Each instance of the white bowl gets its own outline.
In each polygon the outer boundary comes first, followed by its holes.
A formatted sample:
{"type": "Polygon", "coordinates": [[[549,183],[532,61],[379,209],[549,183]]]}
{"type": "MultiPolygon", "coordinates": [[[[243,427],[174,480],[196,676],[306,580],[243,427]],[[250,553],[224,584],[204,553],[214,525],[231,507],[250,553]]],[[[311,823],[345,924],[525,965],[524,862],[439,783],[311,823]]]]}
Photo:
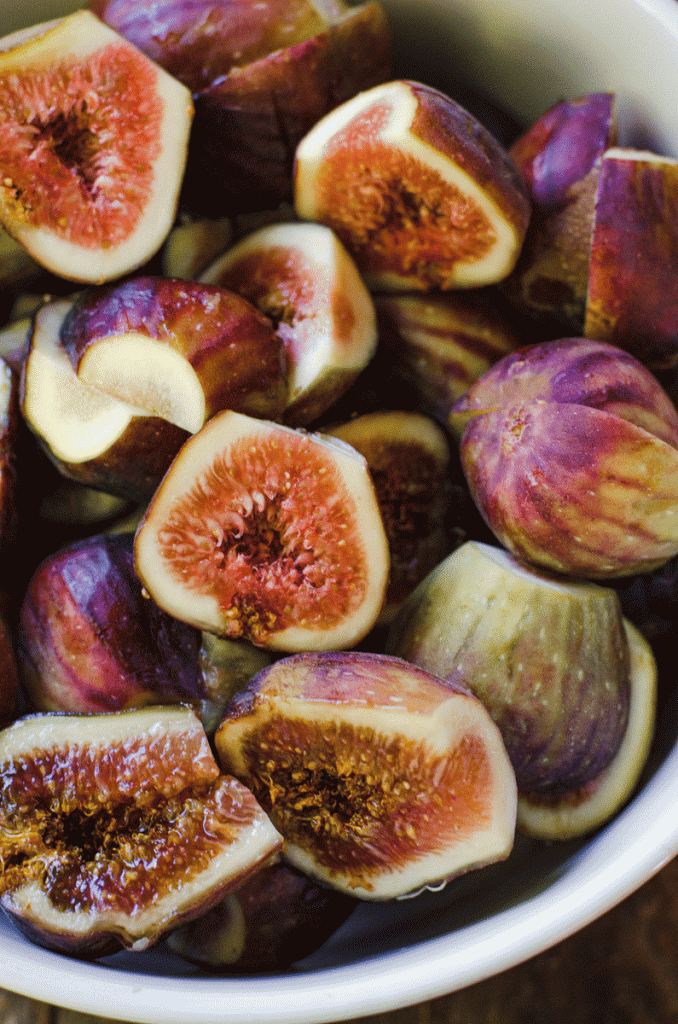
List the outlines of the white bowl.
{"type": "MultiPolygon", "coordinates": [[[[508,863],[465,876],[442,891],[393,904],[361,907],[325,947],[296,970],[276,977],[234,978],[204,977],[162,949],[140,954],[120,954],[97,963],[79,963],[30,945],[6,920],[0,920],[0,987],[90,1014],[130,1021],[184,1024],[282,1024],[316,1024],[386,1011],[451,992],[517,964],[587,924],[636,889],[678,852],[678,715],[664,707],[651,759],[639,793],[609,825],[586,842],[546,845],[519,840],[508,863]]],[[[444,88],[459,75],[529,121],[557,99],[594,90],[617,91],[623,140],[678,156],[678,3],[668,0],[384,0],[393,18],[401,61],[396,73],[444,88]]],[[[0,33],[70,11],[77,5],[66,2],[26,4],[24,0],[2,0],[0,33]]]]}

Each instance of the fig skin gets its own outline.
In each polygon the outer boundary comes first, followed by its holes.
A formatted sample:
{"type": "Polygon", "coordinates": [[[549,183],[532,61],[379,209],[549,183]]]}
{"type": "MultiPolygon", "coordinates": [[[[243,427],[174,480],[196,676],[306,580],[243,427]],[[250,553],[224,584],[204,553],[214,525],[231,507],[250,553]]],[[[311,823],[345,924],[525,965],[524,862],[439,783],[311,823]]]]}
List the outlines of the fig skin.
{"type": "Polygon", "coordinates": [[[69,280],[94,283],[117,278],[145,264],[159,248],[173,225],[185,166],[193,109],[191,92],[85,9],[2,39],[0,58],[0,107],[4,113],[0,130],[3,137],[3,183],[0,189],[0,223],[47,270],[69,280]],[[54,96],[60,97],[54,109],[51,104],[54,96]]]}
{"type": "Polygon", "coordinates": [[[461,546],[431,572],[404,604],[389,630],[385,650],[443,678],[465,684],[485,705],[500,729],[516,775],[519,793],[532,792],[547,799],[584,786],[596,778],[615,756],[626,730],[629,702],[629,650],[619,602],[614,590],[591,583],[558,579],[519,563],[500,548],[473,541],[461,546]]]}
{"type": "Polygon", "coordinates": [[[582,345],[565,339],[551,351],[549,342],[500,361],[452,408],[451,426],[464,425],[459,455],[472,496],[492,532],[511,552],[529,562],[566,575],[606,579],[652,570],[678,553],[678,451],[675,440],[675,411],[659,387],[620,356],[618,366],[595,359],[603,373],[570,374],[582,345]],[[547,370],[545,383],[539,375],[544,366],[547,370]],[[556,382],[552,395],[548,378],[556,382]],[[515,366],[516,386],[510,379],[515,366]],[[624,379],[630,366],[631,380],[624,379]]]}
{"type": "Polygon", "coordinates": [[[371,290],[420,290],[464,288],[494,284],[510,274],[524,240],[531,207],[524,184],[509,156],[496,139],[463,108],[441,92],[416,82],[399,80],[365,91],[322,118],[300,142],[295,153],[294,204],[299,218],[323,222],[333,229],[346,246],[371,290]]]}
{"type": "Polygon", "coordinates": [[[19,611],[18,658],[24,688],[34,710],[91,713],[122,710],[126,708],[180,702],[198,704],[207,695],[199,668],[200,632],[166,614],[145,595],[134,571],[132,534],[101,534],[69,545],[44,559],[33,573],[19,611]]]}
{"type": "Polygon", "coordinates": [[[516,808],[516,780],[499,733],[482,704],[467,689],[445,682],[401,660],[383,655],[352,651],[304,653],[279,660],[259,674],[233,699],[215,735],[216,753],[224,771],[233,774],[251,788],[285,838],[284,859],[316,880],[361,899],[382,900],[414,894],[472,869],[505,858],[512,847],[516,808]]]}
{"type": "Polygon", "coordinates": [[[13,639],[3,618],[0,617],[0,729],[10,724],[16,716],[19,706],[19,676],[13,639]]]}
{"type": "Polygon", "coordinates": [[[142,275],[105,288],[89,290],[74,303],[61,325],[59,339],[80,379],[107,394],[167,420],[194,434],[218,410],[229,408],[252,415],[279,419],[287,399],[286,366],[281,340],[276,336],[271,322],[246,299],[217,285],[142,275]]]}
{"type": "Polygon", "coordinates": [[[532,216],[520,257],[513,272],[502,284],[504,292],[518,308],[540,320],[552,319],[567,330],[579,334],[583,333],[589,280],[589,255],[598,180],[605,151],[616,143],[617,135],[614,94],[598,92],[556,103],[513,143],[509,151],[527,187],[532,203],[532,216]]]}
{"type": "Polygon", "coordinates": [[[678,223],[676,208],[678,197],[678,160],[642,151],[614,148],[605,153],[600,170],[590,247],[590,264],[584,333],[627,349],[653,370],[678,366],[678,332],[675,327],[678,310],[678,292],[676,288],[678,223]]]}
{"type": "Polygon", "coordinates": [[[241,974],[264,973],[286,969],[319,949],[360,904],[358,899],[319,884],[282,862],[278,862],[261,870],[205,915],[175,930],[168,936],[167,943],[171,951],[191,962],[217,973],[237,972],[241,974]]]}
{"type": "Polygon", "coordinates": [[[388,541],[365,458],[343,442],[227,411],[218,414],[184,445],[150,503],[135,537],[135,571],[151,596],[166,612],[203,630],[231,639],[246,638],[259,647],[283,652],[350,647],[366,636],[377,620],[384,600],[389,567],[388,541]]]}
{"type": "Polygon", "coordinates": [[[147,949],[173,928],[205,912],[250,875],[279,854],[282,840],[247,788],[220,773],[200,723],[190,708],[159,707],[100,715],[35,715],[19,720],[0,734],[0,774],[4,783],[0,803],[2,862],[0,905],[19,928],[37,945],[82,958],[98,957],[125,948],[135,952],[147,949]]]}

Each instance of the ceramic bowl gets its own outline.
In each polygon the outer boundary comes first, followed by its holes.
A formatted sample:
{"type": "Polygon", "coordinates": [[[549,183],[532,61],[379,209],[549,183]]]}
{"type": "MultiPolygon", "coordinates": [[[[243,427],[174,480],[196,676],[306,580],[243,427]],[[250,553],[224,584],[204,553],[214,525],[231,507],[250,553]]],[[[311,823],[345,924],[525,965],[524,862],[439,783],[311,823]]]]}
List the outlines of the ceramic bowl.
{"type": "MultiPolygon", "coordinates": [[[[129,1021],[186,1024],[318,1024],[382,1012],[448,993],[515,965],[576,931],[631,893],[678,852],[678,715],[669,696],[663,703],[651,758],[637,794],[613,821],[586,841],[547,845],[519,840],[509,862],[468,875],[440,891],[393,904],[362,906],[317,954],[280,976],[208,978],[159,947],[140,954],[120,954],[92,964],[71,960],[30,945],[6,920],[0,920],[0,987],[87,1013],[129,1021]]],[[[557,99],[595,90],[617,91],[622,141],[678,156],[678,2],[674,0],[467,0],[384,0],[395,30],[399,77],[410,77],[442,88],[463,101],[477,89],[527,124],[557,99]]],[[[70,11],[75,4],[4,0],[0,8],[0,33],[70,11]]],[[[511,120],[500,118],[491,127],[500,133],[511,120]]]]}

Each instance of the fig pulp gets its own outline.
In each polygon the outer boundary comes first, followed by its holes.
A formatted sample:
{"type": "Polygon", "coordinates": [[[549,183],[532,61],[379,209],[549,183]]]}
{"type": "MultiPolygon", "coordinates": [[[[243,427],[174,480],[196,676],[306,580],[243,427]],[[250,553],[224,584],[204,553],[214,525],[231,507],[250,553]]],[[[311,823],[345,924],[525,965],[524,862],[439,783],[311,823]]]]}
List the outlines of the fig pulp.
{"type": "Polygon", "coordinates": [[[365,459],[345,443],[228,411],[216,415],[184,445],[152,500],[138,530],[135,545],[135,570],[152,598],[170,614],[208,632],[230,638],[244,637],[259,646],[281,651],[350,647],[363,638],[375,623],[383,603],[389,567],[388,545],[379,507],[365,459]]]}
{"type": "Polygon", "coordinates": [[[445,682],[397,658],[355,652],[305,653],[279,660],[253,678],[231,703],[214,737],[221,766],[251,788],[285,839],[285,859],[308,875],[351,895],[377,900],[411,894],[471,869],[506,857],[512,847],[516,809],[516,780],[499,733],[483,705],[465,689],[445,682]]]}
{"type": "Polygon", "coordinates": [[[193,108],[190,92],[88,11],[82,10],[67,17],[8,36],[0,42],[0,223],[42,266],[66,279],[85,282],[98,282],[122,276],[148,260],[162,244],[174,221],[186,158],[193,108]]]}
{"type": "Polygon", "coordinates": [[[31,939],[51,949],[79,956],[99,956],[123,947],[138,951],[149,947],[167,931],[206,910],[279,852],[282,840],[247,788],[220,773],[201,725],[191,710],[178,707],[157,708],[91,716],[37,715],[20,720],[0,734],[0,864],[0,905],[31,939]]]}

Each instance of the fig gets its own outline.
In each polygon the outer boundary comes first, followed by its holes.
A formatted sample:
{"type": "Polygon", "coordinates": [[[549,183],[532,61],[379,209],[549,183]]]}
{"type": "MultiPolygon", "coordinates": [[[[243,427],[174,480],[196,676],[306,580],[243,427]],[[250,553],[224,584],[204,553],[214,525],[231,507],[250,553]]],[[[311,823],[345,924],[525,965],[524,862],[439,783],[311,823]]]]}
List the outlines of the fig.
{"type": "Polygon", "coordinates": [[[172,229],[162,248],[161,257],[163,277],[188,280],[197,278],[223,251],[231,242],[233,235],[233,227],[231,218],[205,219],[196,220],[186,217],[172,229]]]}
{"type": "Polygon", "coordinates": [[[140,952],[157,942],[167,931],[204,912],[279,852],[282,840],[247,788],[220,773],[199,720],[189,708],[160,707],[99,715],[36,715],[19,720],[0,734],[0,771],[4,782],[0,799],[0,847],[3,870],[0,882],[0,906],[30,939],[48,948],[80,957],[96,957],[124,948],[140,952]]]}
{"type": "Polygon", "coordinates": [[[217,972],[262,973],[283,970],[319,949],[355,909],[359,902],[356,898],[321,885],[281,861],[259,871],[204,915],[172,931],[167,939],[167,946],[176,954],[191,962],[217,972]]]}
{"type": "Polygon", "coordinates": [[[245,640],[230,640],[202,631],[198,656],[198,667],[201,687],[204,692],[204,697],[199,703],[199,715],[208,735],[212,736],[223,716],[226,707],[232,697],[259,671],[272,662],[273,656],[269,653],[245,640]]]}
{"type": "Polygon", "coordinates": [[[370,288],[417,290],[465,288],[499,282],[512,270],[524,240],[531,209],[524,184],[505,149],[471,114],[441,92],[416,82],[398,80],[366,90],[322,118],[299,143],[295,155],[294,202],[299,218],[325,223],[335,231],[351,253],[370,288]]]}
{"type": "Polygon", "coordinates": [[[246,638],[258,646],[285,652],[350,647],[364,637],[374,625],[383,604],[389,568],[388,542],[366,460],[346,443],[229,411],[217,414],[183,446],[151,501],[135,537],[135,570],[151,597],[171,615],[228,639],[246,638]]]}
{"type": "Polygon", "coordinates": [[[497,296],[489,293],[489,288],[468,291],[419,294],[381,294],[374,297],[379,335],[380,355],[415,393],[419,410],[446,426],[452,406],[478,378],[482,376],[498,359],[517,348],[520,343],[518,330],[497,296]]]}
{"type": "Polygon", "coordinates": [[[70,308],[60,328],[59,339],[81,381],[113,397],[166,420],[194,434],[212,414],[224,408],[277,419],[287,398],[281,342],[268,319],[247,301],[231,291],[212,285],[145,275],[106,287],[87,290],[70,308]]]}
{"type": "Polygon", "coordinates": [[[573,333],[583,333],[589,280],[589,254],[598,180],[605,151],[617,141],[614,93],[597,92],[558,102],[551,107],[514,142],[509,151],[526,184],[532,203],[532,215],[521,254],[513,272],[502,284],[503,291],[517,307],[540,319],[553,319],[573,333]]]}
{"type": "Polygon", "coordinates": [[[201,275],[200,280],[235,291],[256,305],[275,325],[286,355],[288,392],[283,420],[291,426],[306,426],[325,412],[350,386],[372,358],[376,347],[377,333],[374,305],[353,261],[334,233],[324,225],[287,223],[266,226],[241,240],[222,255],[201,275]]]}
{"type": "Polygon", "coordinates": [[[248,785],[285,839],[285,860],[316,880],[363,899],[380,900],[408,895],[444,882],[461,873],[506,857],[512,847],[516,812],[516,780],[499,733],[483,705],[467,690],[443,681],[399,659],[384,655],[354,652],[304,653],[281,659],[257,675],[232,701],[214,738],[221,767],[248,785]]]}
{"type": "Polygon", "coordinates": [[[33,573],[20,608],[18,640],[19,660],[23,684],[34,709],[45,711],[60,710],[75,713],[89,713],[122,710],[129,707],[176,702],[196,703],[206,695],[199,668],[200,632],[166,614],[145,596],[134,570],[132,534],[101,534],[69,544],[45,558],[33,573]]]}
{"type": "Polygon", "coordinates": [[[147,261],[158,250],[173,225],[185,166],[193,106],[189,90],[89,12],[85,10],[24,30],[0,40],[0,224],[40,265],[68,280],[94,283],[123,276],[147,261]]]}
{"type": "Polygon", "coordinates": [[[629,350],[645,364],[654,369],[678,366],[678,331],[675,324],[678,311],[678,290],[675,283],[678,260],[676,253],[678,237],[678,160],[643,151],[615,148],[605,153],[600,170],[590,246],[590,264],[584,333],[589,337],[600,339],[629,350]]]}
{"type": "Polygon", "coordinates": [[[328,433],[348,443],[365,457],[373,480],[389,544],[391,570],[384,604],[379,619],[381,625],[390,621],[405,598],[439,561],[451,552],[454,543],[444,524],[453,496],[449,469],[451,454],[447,439],[441,428],[430,418],[414,412],[393,410],[366,414],[334,427],[328,433]]]}
{"type": "Polygon", "coordinates": [[[460,458],[473,499],[494,535],[514,554],[534,564],[568,575],[608,579],[652,570],[678,553],[678,449],[676,445],[676,415],[667,396],[637,360],[632,361],[613,346],[605,350],[579,339],[562,339],[555,343],[547,342],[501,359],[452,407],[451,424],[461,430],[460,458]]]}
{"type": "Polygon", "coordinates": [[[0,617],[0,728],[9,724],[14,718],[19,706],[19,674],[13,640],[11,636],[4,618],[0,617]]]}
{"type": "Polygon", "coordinates": [[[629,703],[629,673],[628,648],[617,596],[613,589],[586,582],[560,580],[521,564],[500,548],[469,540],[438,565],[404,603],[390,630],[385,649],[433,674],[463,683],[485,703],[500,729],[515,771],[519,791],[556,792],[576,788],[598,775],[617,750],[625,730],[629,703]]]}
{"type": "Polygon", "coordinates": [[[21,409],[23,417],[44,451],[63,476],[80,484],[136,502],[147,502],[153,493],[170,463],[189,434],[180,426],[113,397],[81,381],[59,339],[61,326],[72,306],[72,301],[63,299],[49,302],[36,314],[21,377],[21,409]]]}

